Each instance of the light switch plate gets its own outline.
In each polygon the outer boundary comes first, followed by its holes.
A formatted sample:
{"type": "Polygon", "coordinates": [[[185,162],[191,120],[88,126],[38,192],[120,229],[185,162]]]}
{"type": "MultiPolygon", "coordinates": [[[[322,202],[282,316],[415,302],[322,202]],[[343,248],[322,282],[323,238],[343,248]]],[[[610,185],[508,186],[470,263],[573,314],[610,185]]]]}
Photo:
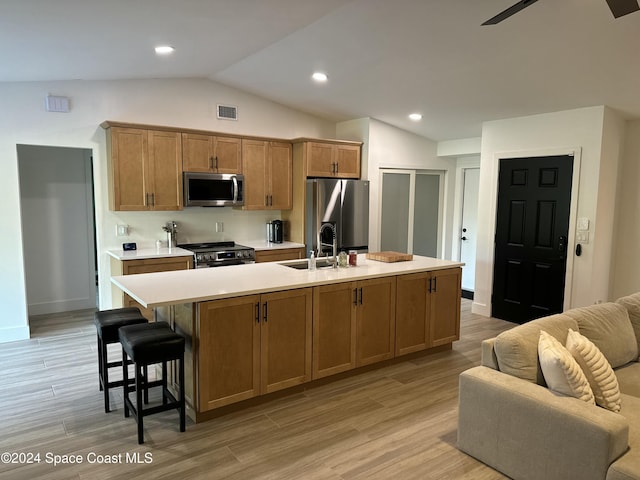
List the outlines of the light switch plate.
{"type": "Polygon", "coordinates": [[[117,226],[116,224],[116,236],[122,237],[124,236],[128,236],[129,234],[129,226],[127,225],[118,224],[117,226]]]}
{"type": "Polygon", "coordinates": [[[576,240],[578,243],[587,244],[589,243],[589,232],[585,231],[578,231],[576,235],[576,240]]]}
{"type": "Polygon", "coordinates": [[[224,226],[223,222],[216,222],[215,225],[215,231],[219,233],[224,231],[224,226]]]}
{"type": "Polygon", "coordinates": [[[577,230],[580,231],[585,231],[589,230],[590,222],[588,218],[587,218],[581,217],[583,218],[578,218],[577,223],[577,230]]]}

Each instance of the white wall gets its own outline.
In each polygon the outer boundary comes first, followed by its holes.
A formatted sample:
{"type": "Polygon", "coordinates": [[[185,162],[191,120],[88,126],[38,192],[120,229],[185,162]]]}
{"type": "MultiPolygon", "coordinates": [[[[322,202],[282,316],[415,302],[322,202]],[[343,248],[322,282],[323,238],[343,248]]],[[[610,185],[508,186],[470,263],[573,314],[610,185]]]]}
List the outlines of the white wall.
{"type": "Polygon", "coordinates": [[[493,274],[493,259],[498,169],[499,159],[523,156],[539,156],[568,153],[575,150],[580,157],[580,177],[577,185],[573,185],[573,195],[577,194],[570,226],[568,251],[573,252],[575,248],[575,222],[578,217],[588,218],[591,222],[590,233],[592,240],[584,246],[582,257],[568,257],[568,274],[571,287],[565,295],[570,307],[586,306],[600,300],[605,301],[609,299],[610,276],[603,268],[612,261],[612,239],[614,234],[611,222],[615,208],[615,185],[618,161],[618,147],[621,140],[622,123],[615,113],[602,106],[483,123],[480,182],[479,231],[476,270],[476,286],[473,311],[485,315],[490,315],[493,274]]]}
{"type": "Polygon", "coordinates": [[[307,137],[331,138],[335,136],[335,125],[249,94],[206,80],[177,79],[94,82],[88,81],[14,83],[0,83],[0,103],[3,107],[3,114],[0,118],[0,189],[3,193],[3,200],[0,204],[0,216],[3,220],[3,231],[0,237],[0,260],[3,266],[0,276],[0,302],[3,306],[3,314],[0,320],[0,342],[28,338],[28,330],[23,259],[16,144],[43,145],[88,148],[93,150],[100,293],[100,306],[105,309],[110,305],[109,264],[105,251],[120,246],[124,238],[114,236],[117,223],[128,223],[132,228],[131,240],[152,243],[161,234],[160,225],[170,218],[181,224],[182,232],[196,238],[205,234],[213,221],[225,221],[225,235],[238,238],[259,236],[265,219],[274,218],[280,213],[239,215],[229,209],[176,212],[172,214],[129,212],[112,212],[108,210],[108,199],[105,133],[98,125],[105,120],[110,120],[201,129],[223,132],[284,138],[307,137]],[[68,96],[71,100],[71,113],[45,113],[44,100],[47,94],[68,96]],[[238,121],[216,120],[215,109],[217,102],[238,106],[238,121]]]}
{"type": "Polygon", "coordinates": [[[379,226],[381,202],[380,196],[381,168],[398,168],[436,170],[445,172],[445,189],[444,196],[445,202],[443,228],[444,233],[444,258],[451,258],[452,229],[455,180],[455,159],[439,158],[436,153],[437,144],[433,141],[397,128],[375,119],[365,118],[337,124],[336,130],[339,138],[364,141],[365,145],[362,155],[363,165],[367,165],[367,175],[362,177],[370,180],[370,220],[369,251],[380,250],[380,237],[379,226]]]}
{"type": "Polygon", "coordinates": [[[623,156],[618,185],[618,207],[616,211],[615,264],[615,274],[612,287],[612,298],[617,298],[640,291],[640,257],[638,249],[640,238],[640,223],[637,218],[640,207],[640,121],[627,121],[623,156]]]}

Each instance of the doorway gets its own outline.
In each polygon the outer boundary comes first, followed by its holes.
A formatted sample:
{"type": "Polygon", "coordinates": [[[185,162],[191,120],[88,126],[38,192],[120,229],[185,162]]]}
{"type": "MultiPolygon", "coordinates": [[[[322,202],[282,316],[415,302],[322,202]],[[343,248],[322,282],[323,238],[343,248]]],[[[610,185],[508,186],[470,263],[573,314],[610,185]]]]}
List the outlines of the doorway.
{"type": "Polygon", "coordinates": [[[462,295],[464,298],[473,299],[475,288],[475,273],[477,234],[478,203],[480,168],[466,168],[462,170],[463,180],[463,189],[461,222],[460,243],[460,261],[465,264],[462,268],[462,295]]]}
{"type": "Polygon", "coordinates": [[[563,311],[573,168],[573,156],[569,155],[506,159],[499,160],[498,189],[494,262],[494,277],[492,301],[492,316],[519,323],[563,311]]]}
{"type": "Polygon", "coordinates": [[[381,211],[380,246],[383,251],[389,250],[437,258],[442,256],[442,234],[443,230],[442,219],[444,191],[444,172],[437,171],[417,170],[385,169],[381,173],[381,211]]]}
{"type": "Polygon", "coordinates": [[[92,308],[97,307],[96,261],[92,153],[90,149],[24,145],[17,145],[24,263],[27,301],[29,315],[40,315],[92,308]]]}

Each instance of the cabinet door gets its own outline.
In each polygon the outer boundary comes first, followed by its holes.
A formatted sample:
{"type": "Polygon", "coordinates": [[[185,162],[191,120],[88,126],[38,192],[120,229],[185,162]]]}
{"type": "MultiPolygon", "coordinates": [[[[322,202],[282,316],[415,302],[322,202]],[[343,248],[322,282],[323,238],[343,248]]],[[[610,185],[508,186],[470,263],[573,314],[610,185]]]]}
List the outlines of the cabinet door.
{"type": "Polygon", "coordinates": [[[432,272],[431,298],[430,321],[431,346],[437,346],[453,342],[459,340],[460,328],[461,284],[461,268],[455,268],[432,272]]]}
{"type": "Polygon", "coordinates": [[[267,146],[267,142],[250,140],[242,140],[242,160],[245,183],[244,190],[244,209],[266,209],[268,200],[268,183],[267,146]]]}
{"type": "Polygon", "coordinates": [[[199,310],[197,326],[199,342],[197,355],[198,361],[198,411],[202,412],[256,396],[260,393],[260,325],[259,316],[260,296],[254,295],[232,299],[211,301],[199,304],[199,310]]]}
{"type": "Polygon", "coordinates": [[[264,394],[301,384],[311,380],[312,297],[312,288],[266,294],[261,297],[262,305],[261,350],[261,393],[264,394]]]}
{"type": "Polygon", "coordinates": [[[242,173],[241,140],[240,138],[225,137],[215,137],[215,149],[213,163],[215,173],[227,174],[242,173]]]}
{"type": "Polygon", "coordinates": [[[331,144],[309,142],[307,145],[307,177],[328,177],[333,176],[335,169],[335,146],[331,144]]]}
{"type": "Polygon", "coordinates": [[[313,380],[352,369],[356,367],[356,308],[358,297],[354,282],[313,287],[313,380]]]}
{"type": "Polygon", "coordinates": [[[361,150],[360,146],[348,145],[336,145],[336,161],[337,165],[336,170],[336,176],[343,178],[351,178],[356,179],[360,178],[360,162],[361,150]]]}
{"type": "Polygon", "coordinates": [[[401,275],[397,277],[396,320],[396,329],[395,352],[396,356],[402,355],[426,349],[430,346],[430,327],[428,321],[430,309],[429,281],[432,275],[428,273],[401,275]]]}
{"type": "Polygon", "coordinates": [[[149,152],[148,156],[149,170],[147,192],[151,194],[149,202],[151,210],[182,210],[182,157],[181,136],[179,132],[149,131],[149,138],[148,142],[149,152]]]}
{"type": "Polygon", "coordinates": [[[284,249],[262,250],[257,250],[255,253],[255,259],[256,263],[281,261],[301,259],[305,258],[305,248],[282,248],[284,249]]]}
{"type": "Polygon", "coordinates": [[[112,127],[110,131],[111,157],[113,173],[112,184],[112,209],[117,210],[147,210],[145,178],[148,166],[147,156],[148,152],[148,138],[146,130],[128,128],[112,127]]]}
{"type": "Polygon", "coordinates": [[[356,350],[356,366],[362,366],[388,359],[394,358],[395,336],[396,277],[387,277],[357,282],[358,305],[356,323],[357,327],[356,350]]]}
{"type": "Polygon", "coordinates": [[[283,210],[292,209],[292,147],[290,143],[269,142],[270,186],[270,196],[269,207],[272,209],[283,210]]]}
{"type": "Polygon", "coordinates": [[[213,137],[208,135],[182,133],[183,155],[183,170],[189,172],[213,172],[213,137]]]}

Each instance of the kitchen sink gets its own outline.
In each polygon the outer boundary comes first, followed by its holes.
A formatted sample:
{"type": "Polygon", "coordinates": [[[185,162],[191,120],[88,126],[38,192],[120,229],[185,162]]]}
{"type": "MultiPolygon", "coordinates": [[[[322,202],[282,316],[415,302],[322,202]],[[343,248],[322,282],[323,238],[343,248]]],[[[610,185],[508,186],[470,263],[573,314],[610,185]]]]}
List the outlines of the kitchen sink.
{"type": "MultiPolygon", "coordinates": [[[[302,261],[287,263],[281,263],[281,265],[299,270],[308,270],[308,260],[300,260],[302,261]]],[[[316,259],[316,268],[319,269],[329,268],[333,268],[333,263],[326,258],[316,259]]]]}

